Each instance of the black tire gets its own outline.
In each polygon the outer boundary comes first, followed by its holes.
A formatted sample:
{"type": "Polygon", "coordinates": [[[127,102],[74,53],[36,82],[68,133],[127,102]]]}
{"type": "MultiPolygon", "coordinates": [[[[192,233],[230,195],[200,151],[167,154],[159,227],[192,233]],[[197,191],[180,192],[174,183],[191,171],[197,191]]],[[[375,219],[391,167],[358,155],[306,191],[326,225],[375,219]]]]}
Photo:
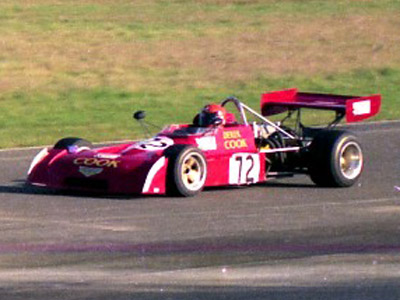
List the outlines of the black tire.
{"type": "Polygon", "coordinates": [[[93,148],[93,145],[88,141],[84,139],[72,137],[68,137],[60,140],[54,145],[54,149],[67,149],[72,146],[82,147],[93,148]]]}
{"type": "Polygon", "coordinates": [[[192,146],[184,145],[175,145],[167,149],[165,153],[169,160],[167,175],[167,194],[174,196],[181,196],[188,197],[196,195],[203,189],[207,175],[207,165],[206,160],[201,150],[192,146]]]}
{"type": "Polygon", "coordinates": [[[331,130],[321,130],[315,137],[310,146],[309,169],[309,174],[313,182],[319,186],[328,187],[348,187],[353,185],[360,177],[363,169],[363,158],[362,149],[358,140],[354,135],[347,131],[331,130]]]}

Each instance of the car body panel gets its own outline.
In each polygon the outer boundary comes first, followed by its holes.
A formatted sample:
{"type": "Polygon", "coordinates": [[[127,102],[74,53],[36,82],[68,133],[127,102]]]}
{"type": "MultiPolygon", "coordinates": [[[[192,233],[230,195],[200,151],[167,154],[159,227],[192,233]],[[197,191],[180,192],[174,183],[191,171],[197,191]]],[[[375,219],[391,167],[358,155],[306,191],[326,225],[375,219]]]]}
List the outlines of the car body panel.
{"type": "Polygon", "coordinates": [[[257,151],[251,126],[239,125],[215,128],[197,133],[191,133],[194,129],[188,125],[176,125],[163,131],[155,137],[147,140],[114,146],[90,149],[46,149],[44,158],[42,152],[39,156],[40,160],[35,163],[28,175],[28,183],[59,189],[66,189],[112,193],[145,194],[165,194],[168,160],[164,152],[169,147],[176,144],[191,145],[202,149],[207,160],[208,174],[205,186],[237,185],[255,183],[265,179],[264,156],[257,151]]]}

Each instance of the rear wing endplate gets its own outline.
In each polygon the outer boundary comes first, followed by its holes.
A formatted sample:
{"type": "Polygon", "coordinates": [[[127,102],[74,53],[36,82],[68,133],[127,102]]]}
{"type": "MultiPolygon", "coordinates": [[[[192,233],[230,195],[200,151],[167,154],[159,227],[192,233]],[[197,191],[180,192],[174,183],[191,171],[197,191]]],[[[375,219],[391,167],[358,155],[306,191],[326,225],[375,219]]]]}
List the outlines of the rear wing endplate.
{"type": "Polygon", "coordinates": [[[371,117],[375,115],[379,112],[381,104],[381,95],[372,95],[363,97],[357,96],[351,96],[328,94],[309,93],[299,92],[296,88],[287,90],[265,93],[261,95],[261,111],[263,116],[269,116],[287,111],[292,109],[305,108],[328,110],[336,111],[337,115],[345,116],[347,122],[357,122],[371,117]]]}

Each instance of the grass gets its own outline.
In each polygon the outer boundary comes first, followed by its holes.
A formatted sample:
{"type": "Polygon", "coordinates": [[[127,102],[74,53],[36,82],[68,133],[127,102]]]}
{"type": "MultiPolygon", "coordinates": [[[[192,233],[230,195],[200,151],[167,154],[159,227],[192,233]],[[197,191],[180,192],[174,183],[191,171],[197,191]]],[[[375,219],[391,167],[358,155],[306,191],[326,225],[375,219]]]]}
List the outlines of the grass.
{"type": "Polygon", "coordinates": [[[72,135],[84,137],[94,141],[137,138],[141,136],[140,128],[131,118],[131,112],[137,109],[147,109],[151,122],[159,124],[190,122],[193,115],[207,102],[220,100],[234,94],[257,109],[260,92],[297,86],[300,90],[354,94],[382,93],[384,100],[382,112],[376,119],[400,119],[400,112],[393,108],[399,105],[400,59],[400,2],[393,0],[311,0],[307,1],[215,0],[168,1],[156,0],[85,0],[77,2],[72,0],[3,0],[0,5],[0,148],[54,143],[59,138],[72,135]]]}

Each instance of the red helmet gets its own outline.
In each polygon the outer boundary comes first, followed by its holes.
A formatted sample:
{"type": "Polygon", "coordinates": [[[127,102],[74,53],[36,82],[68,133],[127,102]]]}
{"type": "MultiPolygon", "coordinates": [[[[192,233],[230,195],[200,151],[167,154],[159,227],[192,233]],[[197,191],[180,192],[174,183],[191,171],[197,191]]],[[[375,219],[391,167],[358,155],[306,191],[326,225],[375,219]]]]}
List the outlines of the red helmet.
{"type": "Polygon", "coordinates": [[[203,127],[205,127],[213,125],[225,125],[226,123],[226,117],[227,113],[225,108],[220,105],[213,103],[205,106],[200,113],[199,116],[198,124],[203,127]]]}

